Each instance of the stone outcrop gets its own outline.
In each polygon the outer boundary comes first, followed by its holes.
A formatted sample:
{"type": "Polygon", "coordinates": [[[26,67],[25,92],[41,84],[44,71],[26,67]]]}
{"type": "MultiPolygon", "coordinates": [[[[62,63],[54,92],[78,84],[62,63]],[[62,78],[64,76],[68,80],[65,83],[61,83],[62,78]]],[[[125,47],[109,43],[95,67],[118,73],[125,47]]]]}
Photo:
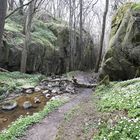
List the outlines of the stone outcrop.
{"type": "Polygon", "coordinates": [[[138,77],[140,76],[140,4],[138,4],[128,3],[119,9],[112,22],[112,28],[110,40],[109,45],[109,47],[106,54],[104,58],[104,62],[103,62],[100,76],[102,79],[105,75],[109,75],[110,79],[113,80],[125,80],[133,78],[138,77]]]}
{"type": "MultiPolygon", "coordinates": [[[[65,73],[66,71],[73,70],[68,68],[70,64],[70,53],[69,32],[69,27],[62,24],[57,21],[41,21],[41,19],[36,19],[33,23],[32,32],[31,31],[32,37],[32,42],[28,48],[27,65],[27,72],[30,73],[34,73],[39,72],[45,74],[49,74],[54,73],[56,74],[65,73]]],[[[17,71],[20,69],[21,55],[22,50],[24,45],[24,36],[22,32],[23,27],[20,25],[24,24],[20,22],[23,21],[15,18],[17,17],[11,17],[10,21],[6,22],[5,30],[4,45],[3,49],[0,52],[0,67],[7,69],[10,71],[17,71]]],[[[85,55],[84,57],[83,55],[83,63],[79,59],[77,54],[75,54],[75,63],[79,66],[81,62],[81,66],[79,69],[83,70],[86,69],[92,69],[94,66],[95,62],[94,47],[93,42],[89,34],[88,33],[84,33],[83,38],[84,38],[84,42],[83,42],[85,50],[84,49],[85,55]]],[[[76,33],[76,51],[80,47],[79,42],[79,35],[80,34],[76,33]]]]}

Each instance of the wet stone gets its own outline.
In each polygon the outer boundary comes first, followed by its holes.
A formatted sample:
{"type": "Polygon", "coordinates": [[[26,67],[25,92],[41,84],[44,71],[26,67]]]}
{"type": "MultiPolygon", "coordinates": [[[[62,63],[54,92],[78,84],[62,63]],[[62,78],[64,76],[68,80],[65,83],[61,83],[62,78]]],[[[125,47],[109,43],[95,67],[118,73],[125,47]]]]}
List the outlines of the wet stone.
{"type": "Polygon", "coordinates": [[[31,89],[27,89],[25,92],[25,93],[30,94],[34,93],[33,92],[33,90],[31,89]]]}
{"type": "Polygon", "coordinates": [[[50,97],[50,94],[46,94],[45,97],[48,98],[50,97]]]}
{"type": "Polygon", "coordinates": [[[46,90],[41,93],[45,94],[49,93],[49,90],[46,90]]]}
{"type": "Polygon", "coordinates": [[[35,87],[34,91],[36,92],[40,92],[41,91],[41,87],[37,86],[38,87],[35,87]]]}
{"type": "Polygon", "coordinates": [[[6,122],[9,120],[6,118],[5,118],[1,121],[6,122]]]}
{"type": "Polygon", "coordinates": [[[28,109],[32,107],[32,105],[30,101],[25,101],[23,104],[23,108],[26,109],[28,109]]]}
{"type": "Polygon", "coordinates": [[[52,91],[52,93],[59,93],[60,91],[60,89],[58,88],[54,88],[52,91]]]}
{"type": "Polygon", "coordinates": [[[40,99],[37,97],[34,98],[34,103],[37,103],[35,104],[41,103],[40,99]]]}
{"type": "Polygon", "coordinates": [[[12,110],[16,108],[17,106],[17,102],[15,101],[7,101],[9,102],[5,102],[2,106],[2,109],[5,110],[12,110]]]}

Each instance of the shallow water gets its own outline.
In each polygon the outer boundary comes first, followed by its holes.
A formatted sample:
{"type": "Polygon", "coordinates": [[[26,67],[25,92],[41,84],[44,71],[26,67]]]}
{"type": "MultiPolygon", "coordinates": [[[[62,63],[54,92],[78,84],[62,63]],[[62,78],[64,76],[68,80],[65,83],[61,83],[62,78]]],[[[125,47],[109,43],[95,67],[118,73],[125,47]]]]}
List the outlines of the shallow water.
{"type": "Polygon", "coordinates": [[[46,99],[46,97],[41,93],[34,93],[32,94],[25,94],[19,97],[15,98],[15,100],[16,100],[18,104],[17,108],[13,109],[15,110],[10,111],[6,111],[1,109],[1,106],[0,109],[0,131],[1,131],[6,128],[11,124],[11,122],[15,121],[18,118],[22,115],[23,116],[27,115],[31,115],[35,112],[38,112],[42,110],[46,104],[46,102],[50,99],[46,99]],[[26,101],[30,101],[32,103],[33,107],[28,109],[24,109],[23,107],[23,103],[26,101]],[[41,103],[34,103],[34,98],[37,97],[40,99],[41,103]]]}

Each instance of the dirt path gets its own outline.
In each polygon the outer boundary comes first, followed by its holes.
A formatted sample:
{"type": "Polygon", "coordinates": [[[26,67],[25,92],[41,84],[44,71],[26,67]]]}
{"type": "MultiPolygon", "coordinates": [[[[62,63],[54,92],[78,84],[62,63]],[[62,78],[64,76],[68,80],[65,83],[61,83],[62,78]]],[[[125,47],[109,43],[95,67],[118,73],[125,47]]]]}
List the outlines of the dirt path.
{"type": "MultiPolygon", "coordinates": [[[[91,99],[92,95],[92,89],[78,89],[78,94],[72,99],[67,103],[54,112],[52,113],[38,124],[35,125],[29,128],[26,133],[25,136],[20,139],[21,140],[55,140],[58,133],[59,129],[61,125],[65,119],[65,115],[73,108],[79,105],[79,104],[83,104],[87,102],[91,99]]],[[[81,72],[77,74],[76,77],[78,80],[79,81],[83,83],[90,83],[91,78],[91,74],[87,73],[85,73],[81,72]]]]}
{"type": "Polygon", "coordinates": [[[54,112],[52,113],[38,124],[37,124],[30,128],[29,129],[24,137],[19,140],[55,140],[58,130],[58,128],[63,120],[64,120],[65,114],[66,113],[70,110],[75,106],[83,102],[84,102],[90,98],[91,98],[92,89],[79,89],[79,94],[73,99],[69,102],[64,105],[54,112]]]}

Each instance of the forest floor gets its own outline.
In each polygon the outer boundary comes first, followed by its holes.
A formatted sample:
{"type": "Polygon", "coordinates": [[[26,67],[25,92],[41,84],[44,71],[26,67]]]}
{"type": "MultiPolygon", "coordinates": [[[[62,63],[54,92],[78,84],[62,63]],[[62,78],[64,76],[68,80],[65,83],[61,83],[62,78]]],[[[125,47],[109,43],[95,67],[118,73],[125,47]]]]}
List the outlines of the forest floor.
{"type": "MultiPolygon", "coordinates": [[[[24,137],[23,137],[19,140],[56,140],[54,139],[61,140],[87,140],[92,138],[93,134],[96,130],[97,129],[95,129],[99,120],[100,113],[97,111],[96,107],[96,103],[97,99],[96,98],[92,93],[93,93],[92,89],[84,88],[79,88],[78,90],[78,94],[73,97],[69,102],[62,106],[57,110],[44,119],[38,124],[34,125],[33,126],[29,128],[24,137]]],[[[83,83],[90,83],[93,77],[91,74],[87,73],[79,73],[75,76],[77,80],[83,83]]]]}
{"type": "MultiPolygon", "coordinates": [[[[111,82],[106,87],[104,84],[96,87],[96,91],[94,93],[93,89],[87,88],[77,88],[78,92],[71,97],[69,101],[50,114],[39,123],[35,124],[28,128],[24,136],[19,140],[94,140],[100,140],[104,139],[113,140],[123,139],[124,140],[128,139],[135,140],[140,140],[140,108],[139,104],[140,94],[140,78],[119,82],[111,82]]],[[[96,82],[96,76],[98,76],[93,73],[74,72],[66,74],[68,78],[75,76],[79,83],[90,84],[96,82]]]]}

